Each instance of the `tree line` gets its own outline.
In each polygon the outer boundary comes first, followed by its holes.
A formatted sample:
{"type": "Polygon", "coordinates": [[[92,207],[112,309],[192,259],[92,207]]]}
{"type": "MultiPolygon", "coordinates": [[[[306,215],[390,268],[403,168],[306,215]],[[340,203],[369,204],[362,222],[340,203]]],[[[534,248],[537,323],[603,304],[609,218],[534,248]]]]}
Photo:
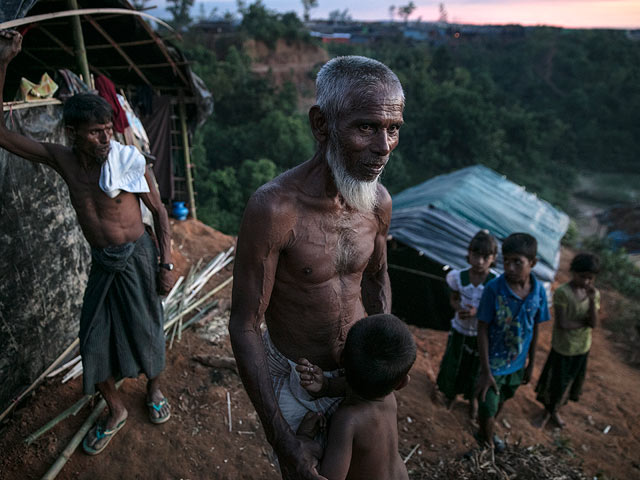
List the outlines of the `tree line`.
{"type": "MultiPolygon", "coordinates": [[[[601,171],[637,172],[637,156],[640,150],[640,43],[630,40],[622,30],[569,30],[541,27],[525,29],[525,35],[450,36],[438,46],[399,37],[366,45],[330,45],[329,55],[359,54],[373,57],[392,67],[404,85],[407,102],[400,142],[381,180],[393,194],[433,176],[480,163],[498,171],[561,208],[565,207],[579,170],[601,171]]],[[[236,233],[247,198],[258,186],[284,171],[311,157],[315,147],[305,112],[297,111],[296,89],[291,85],[276,85],[271,77],[251,73],[251,60],[243,47],[245,39],[254,38],[272,46],[279,37],[289,42],[314,42],[294,12],[283,14],[271,11],[259,1],[240,9],[241,21],[236,37],[217,53],[204,47],[199,33],[186,34],[182,48],[214,95],[215,112],[193,138],[198,212],[203,221],[226,233],[236,233]]]]}

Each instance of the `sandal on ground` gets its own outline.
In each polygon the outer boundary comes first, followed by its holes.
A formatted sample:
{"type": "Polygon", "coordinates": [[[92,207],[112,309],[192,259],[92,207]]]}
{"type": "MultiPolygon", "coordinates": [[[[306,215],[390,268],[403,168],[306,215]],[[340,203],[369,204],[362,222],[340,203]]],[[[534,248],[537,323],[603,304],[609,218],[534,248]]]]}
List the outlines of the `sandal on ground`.
{"type": "Polygon", "coordinates": [[[493,437],[493,441],[494,449],[495,453],[501,453],[505,451],[506,447],[506,445],[504,441],[496,434],[494,434],[493,437]]]}
{"type": "Polygon", "coordinates": [[[113,437],[125,424],[127,419],[126,418],[120,422],[112,429],[105,429],[101,421],[97,422],[85,436],[82,443],[83,450],[90,455],[97,455],[105,449],[113,437]],[[89,445],[89,437],[92,431],[96,439],[94,445],[104,439],[105,440],[101,447],[97,449],[89,445]]]}
{"type": "MultiPolygon", "coordinates": [[[[504,441],[495,433],[492,438],[493,442],[493,448],[496,453],[501,453],[505,451],[506,445],[504,441]]],[[[479,432],[475,432],[473,436],[480,446],[484,447],[489,445],[487,441],[486,441],[480,436],[479,432]]]]}
{"type": "Polygon", "coordinates": [[[150,422],[156,424],[160,424],[164,423],[169,420],[171,416],[171,412],[169,410],[166,415],[162,416],[155,416],[154,413],[160,414],[161,411],[164,406],[170,407],[170,406],[166,397],[157,403],[153,402],[147,402],[147,406],[149,411],[149,418],[150,422]]]}

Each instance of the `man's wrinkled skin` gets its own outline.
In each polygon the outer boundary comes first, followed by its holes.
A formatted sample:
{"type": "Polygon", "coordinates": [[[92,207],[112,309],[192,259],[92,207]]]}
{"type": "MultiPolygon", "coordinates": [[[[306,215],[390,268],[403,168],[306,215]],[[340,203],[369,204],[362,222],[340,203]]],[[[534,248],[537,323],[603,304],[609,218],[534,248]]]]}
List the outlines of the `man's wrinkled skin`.
{"type": "MultiPolygon", "coordinates": [[[[32,162],[48,165],[61,175],[68,187],[71,201],[84,236],[92,247],[99,248],[136,241],[144,232],[139,203],[141,199],[152,213],[160,251],[161,263],[171,263],[169,219],[158,192],[152,170],[148,168],[144,174],[151,192],[136,194],[122,191],[115,199],[107,196],[98,185],[102,164],[106,161],[109,151],[109,143],[112,137],[112,124],[85,124],[76,128],[66,127],[73,148],[56,144],[40,143],[6,129],[4,122],[0,120],[0,146],[18,156],[32,162]]],[[[20,52],[22,38],[18,32],[5,30],[0,32],[0,105],[2,101],[2,92],[8,64],[20,52]]],[[[118,394],[112,379],[96,385],[109,404],[110,414],[106,421],[106,429],[112,429],[127,416],[127,411],[118,394]]],[[[157,280],[159,293],[167,294],[173,283],[172,273],[160,267],[157,280]]],[[[158,386],[159,376],[149,380],[147,387],[147,401],[160,402],[164,396],[158,386]]],[[[99,449],[100,440],[90,445],[99,449]]],[[[161,411],[158,416],[167,414],[161,411]]]]}
{"type": "Polygon", "coordinates": [[[377,183],[375,208],[371,211],[359,211],[347,204],[338,190],[326,156],[330,143],[342,155],[344,167],[354,179],[366,181],[375,180],[382,171],[398,142],[404,104],[401,90],[381,85],[370,93],[351,92],[353,106],[339,117],[335,130],[331,132],[326,118],[317,105],[311,108],[309,115],[311,128],[319,147],[314,157],[263,186],[249,199],[239,234],[229,332],[234,352],[245,387],[262,421],[267,437],[277,454],[284,479],[319,479],[312,443],[296,437],[280,412],[272,386],[259,326],[265,321],[273,343],[289,359],[305,358],[327,371],[336,369],[346,336],[353,323],[369,314],[390,312],[391,302],[386,259],[386,240],[391,214],[391,197],[383,186],[377,183]]]}

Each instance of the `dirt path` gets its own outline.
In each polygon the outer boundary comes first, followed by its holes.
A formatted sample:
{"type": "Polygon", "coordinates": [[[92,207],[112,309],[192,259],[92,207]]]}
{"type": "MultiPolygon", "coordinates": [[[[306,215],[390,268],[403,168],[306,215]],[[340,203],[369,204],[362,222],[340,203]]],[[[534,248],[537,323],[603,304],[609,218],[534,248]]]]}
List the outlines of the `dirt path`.
{"type": "MultiPolygon", "coordinates": [[[[58,479],[254,479],[277,480],[279,476],[268,458],[270,450],[259,422],[235,371],[208,367],[195,359],[199,356],[229,356],[231,352],[227,336],[218,334],[224,327],[229,301],[225,301],[216,327],[200,327],[190,331],[169,351],[164,383],[173,408],[173,418],[163,426],[149,424],[144,403],[144,380],[126,381],[122,388],[129,410],[129,420],[102,455],[93,458],[77,450],[61,472],[58,479]],[[231,425],[229,429],[227,395],[231,409],[231,425]]],[[[507,403],[498,430],[510,443],[519,442],[526,446],[541,443],[558,454],[558,460],[580,465],[589,477],[625,479],[640,478],[640,371],[626,365],[606,329],[596,329],[584,393],[580,403],[567,405],[562,412],[568,425],[564,430],[536,429],[531,422],[542,408],[536,403],[532,386],[522,386],[514,399],[507,403]]],[[[426,466],[460,456],[475,446],[465,403],[459,400],[449,412],[434,396],[434,380],[446,341],[446,333],[412,327],[419,347],[418,359],[411,373],[410,385],[398,393],[401,454],[406,457],[416,444],[420,445],[407,464],[412,478],[421,478],[426,466]]],[[[81,385],[78,379],[62,385],[59,376],[44,383],[15,411],[0,431],[0,479],[38,479],[45,473],[89,414],[88,408],[60,424],[29,446],[22,442],[27,436],[81,397],[81,385]]],[[[538,378],[550,344],[551,322],[542,327],[534,379],[538,378]]],[[[569,255],[565,251],[560,281],[566,280],[566,265],[569,255]]],[[[187,260],[192,261],[187,242],[183,241],[182,253],[187,260]]],[[[609,314],[606,310],[607,293],[603,292],[605,309],[603,322],[606,327],[609,314]]],[[[222,294],[227,299],[231,291],[228,287],[222,294]]],[[[203,239],[209,233],[203,230],[198,233],[203,239]]]]}

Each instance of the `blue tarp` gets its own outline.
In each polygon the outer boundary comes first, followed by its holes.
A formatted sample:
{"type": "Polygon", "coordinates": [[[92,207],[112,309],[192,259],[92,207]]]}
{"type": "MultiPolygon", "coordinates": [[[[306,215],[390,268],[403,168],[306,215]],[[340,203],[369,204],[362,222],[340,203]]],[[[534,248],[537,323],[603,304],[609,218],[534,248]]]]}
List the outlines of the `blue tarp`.
{"type": "MultiPolygon", "coordinates": [[[[559,262],[560,241],[568,228],[569,217],[535,195],[488,168],[478,165],[436,177],[393,196],[393,213],[390,228],[392,237],[424,254],[439,263],[456,268],[467,267],[465,258],[469,241],[480,229],[487,229],[501,241],[513,232],[527,232],[537,238],[539,262],[534,271],[542,281],[552,281],[559,262]]],[[[501,270],[500,260],[497,270],[501,270]]]]}

